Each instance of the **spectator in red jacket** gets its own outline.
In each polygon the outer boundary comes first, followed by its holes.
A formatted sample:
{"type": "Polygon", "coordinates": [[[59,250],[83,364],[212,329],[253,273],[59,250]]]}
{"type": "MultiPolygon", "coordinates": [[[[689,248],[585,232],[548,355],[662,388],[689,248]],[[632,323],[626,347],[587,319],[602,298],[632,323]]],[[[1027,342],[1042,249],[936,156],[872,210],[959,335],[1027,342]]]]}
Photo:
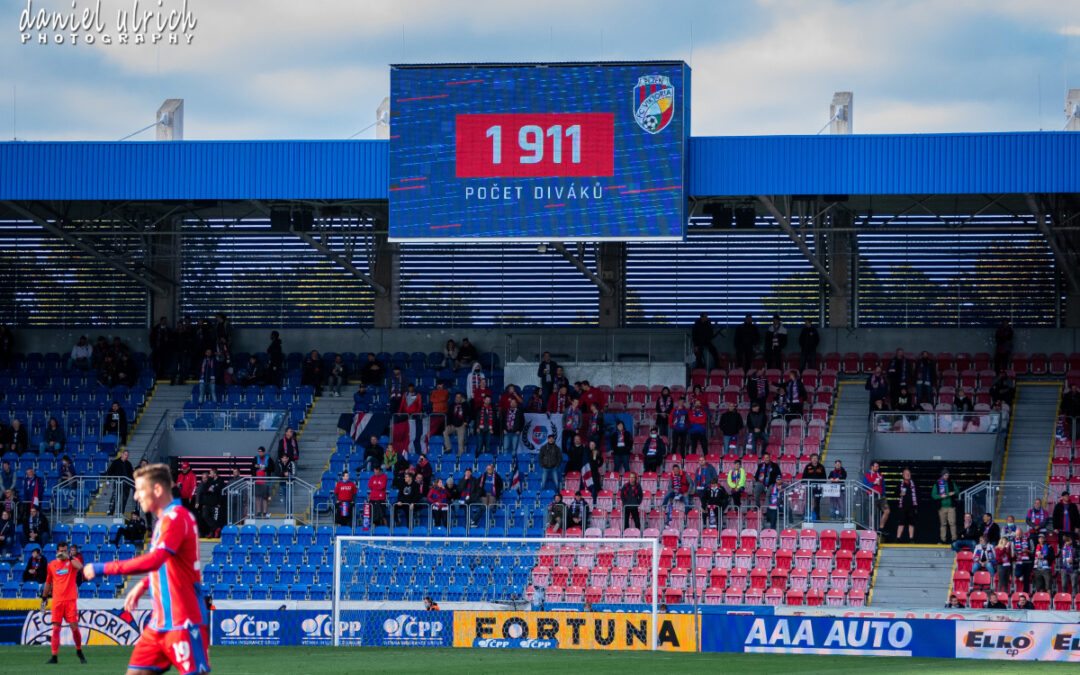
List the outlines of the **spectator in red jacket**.
{"type": "Polygon", "coordinates": [[[179,495],[184,507],[193,512],[194,508],[193,502],[197,484],[197,477],[191,469],[190,463],[185,461],[181,465],[180,471],[178,475],[177,486],[179,490],[179,495]]]}
{"type": "Polygon", "coordinates": [[[371,507],[371,520],[374,525],[387,525],[386,512],[388,477],[383,473],[381,466],[376,465],[373,474],[368,481],[368,487],[369,493],[368,500],[371,507]]]}
{"type": "Polygon", "coordinates": [[[406,389],[400,403],[399,413],[403,415],[421,415],[423,412],[423,403],[421,395],[417,392],[414,384],[410,382],[406,385],[406,389]]]}
{"type": "Polygon", "coordinates": [[[582,388],[582,405],[588,407],[595,403],[600,411],[603,411],[607,401],[604,393],[597,388],[592,387],[589,382],[586,380],[581,382],[582,388]]]}
{"type": "Polygon", "coordinates": [[[704,401],[700,398],[696,398],[688,414],[688,420],[689,446],[687,450],[687,454],[693,453],[695,449],[700,448],[700,454],[704,455],[707,451],[706,431],[708,422],[708,413],[704,406],[704,401]]]}
{"type": "Polygon", "coordinates": [[[449,494],[442,479],[436,478],[434,483],[428,491],[427,498],[433,517],[434,525],[445,527],[447,524],[447,514],[449,502],[449,494]]]}
{"type": "Polygon", "coordinates": [[[339,480],[335,485],[334,489],[334,493],[337,504],[335,510],[335,522],[339,525],[348,526],[352,525],[354,502],[358,489],[355,482],[351,481],[349,471],[343,471],[339,480]]]}
{"type": "Polygon", "coordinates": [[[670,479],[670,487],[663,500],[662,505],[667,508],[667,519],[670,523],[671,511],[671,505],[676,501],[681,501],[687,509],[689,506],[687,495],[690,483],[689,477],[682,470],[680,466],[676,464],[673,468],[670,479]]]}
{"type": "Polygon", "coordinates": [[[507,384],[506,389],[500,397],[498,406],[501,413],[502,412],[509,408],[511,401],[515,401],[520,409],[524,404],[524,399],[514,384],[507,384]]]}
{"type": "Polygon", "coordinates": [[[567,386],[559,386],[557,391],[553,392],[548,398],[546,411],[551,414],[564,414],[569,408],[571,404],[571,399],[567,386]]]}

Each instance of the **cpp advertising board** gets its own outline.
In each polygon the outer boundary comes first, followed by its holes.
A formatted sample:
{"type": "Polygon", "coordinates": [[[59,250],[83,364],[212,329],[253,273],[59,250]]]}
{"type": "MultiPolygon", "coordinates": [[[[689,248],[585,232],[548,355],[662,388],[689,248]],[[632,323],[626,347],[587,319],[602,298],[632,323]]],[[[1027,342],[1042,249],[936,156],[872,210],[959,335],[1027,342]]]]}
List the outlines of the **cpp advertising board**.
{"type": "Polygon", "coordinates": [[[685,234],[687,145],[689,130],[690,68],[683,62],[621,62],[617,63],[481,64],[435,66],[397,65],[391,69],[389,236],[392,241],[507,240],[527,241],[682,240],[685,234]]]}
{"type": "MultiPolygon", "coordinates": [[[[229,610],[219,609],[214,612],[212,622],[212,644],[217,645],[268,645],[275,646],[332,645],[333,621],[330,610],[229,610]]],[[[342,646],[453,647],[453,612],[441,612],[375,610],[348,610],[340,612],[339,623],[342,646]]]]}

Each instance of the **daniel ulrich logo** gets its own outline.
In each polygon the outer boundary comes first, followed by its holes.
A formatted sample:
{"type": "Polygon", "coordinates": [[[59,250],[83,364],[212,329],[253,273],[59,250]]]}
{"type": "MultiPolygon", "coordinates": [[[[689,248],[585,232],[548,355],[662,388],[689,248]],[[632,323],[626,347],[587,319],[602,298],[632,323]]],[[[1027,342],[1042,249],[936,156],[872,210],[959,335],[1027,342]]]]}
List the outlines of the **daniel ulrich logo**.
{"type": "Polygon", "coordinates": [[[72,0],[69,4],[59,0],[35,4],[33,0],[26,0],[26,6],[20,11],[18,26],[21,44],[50,45],[190,45],[194,39],[198,20],[190,8],[187,0],[72,0]]]}

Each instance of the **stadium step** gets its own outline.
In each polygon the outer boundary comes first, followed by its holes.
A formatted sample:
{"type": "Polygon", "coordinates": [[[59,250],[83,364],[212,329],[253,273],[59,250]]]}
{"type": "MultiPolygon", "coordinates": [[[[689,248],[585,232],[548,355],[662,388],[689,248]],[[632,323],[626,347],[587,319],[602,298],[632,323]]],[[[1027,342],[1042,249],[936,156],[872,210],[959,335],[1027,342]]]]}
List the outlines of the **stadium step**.
{"type": "Polygon", "coordinates": [[[337,439],[340,433],[337,425],[341,414],[352,413],[353,401],[351,394],[340,397],[321,396],[314,404],[300,433],[301,459],[298,469],[298,477],[317,487],[321,482],[323,474],[329,468],[329,458],[336,448],[337,439]]]}
{"type": "MultiPolygon", "coordinates": [[[[1017,388],[1013,416],[1002,479],[1006,481],[1025,481],[1046,482],[1053,449],[1053,442],[1062,388],[1062,382],[1019,382],[1017,388]]],[[[1002,495],[996,518],[1000,520],[1011,514],[1021,521],[1031,504],[1026,503],[1026,495],[1019,492],[1007,492],[1002,495]]]]}
{"type": "Polygon", "coordinates": [[[834,460],[841,460],[851,479],[856,479],[865,469],[862,465],[867,440],[868,420],[867,416],[869,395],[860,381],[846,381],[840,383],[831,423],[827,437],[828,441],[823,454],[826,465],[831,470],[834,460]]]}
{"type": "Polygon", "coordinates": [[[930,607],[943,606],[946,601],[955,556],[948,546],[887,545],[880,547],[870,602],[874,607],[930,607]]]}

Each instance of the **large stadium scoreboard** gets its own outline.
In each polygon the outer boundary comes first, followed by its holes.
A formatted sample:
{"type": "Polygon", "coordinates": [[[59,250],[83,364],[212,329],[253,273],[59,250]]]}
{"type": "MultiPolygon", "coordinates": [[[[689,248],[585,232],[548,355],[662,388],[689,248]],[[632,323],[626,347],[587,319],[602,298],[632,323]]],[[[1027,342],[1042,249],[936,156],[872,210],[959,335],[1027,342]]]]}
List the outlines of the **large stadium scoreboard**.
{"type": "Polygon", "coordinates": [[[690,70],[684,62],[426,65],[395,65],[391,71],[389,234],[393,241],[503,240],[524,241],[682,240],[685,233],[690,70]]]}

